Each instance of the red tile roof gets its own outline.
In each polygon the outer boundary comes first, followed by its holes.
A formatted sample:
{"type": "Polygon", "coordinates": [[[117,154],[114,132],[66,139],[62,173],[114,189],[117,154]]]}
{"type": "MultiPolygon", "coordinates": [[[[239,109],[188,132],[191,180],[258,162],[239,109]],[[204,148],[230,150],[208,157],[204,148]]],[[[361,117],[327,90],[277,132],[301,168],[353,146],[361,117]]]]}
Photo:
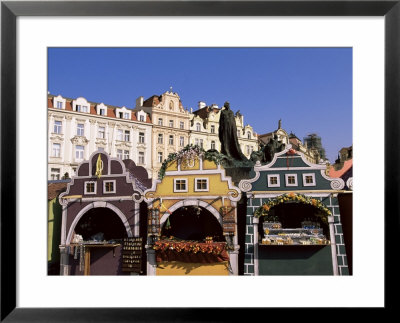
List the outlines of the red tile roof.
{"type": "Polygon", "coordinates": [[[200,118],[205,119],[207,118],[210,112],[219,113],[217,112],[221,109],[217,108],[214,108],[207,106],[206,107],[199,109],[195,111],[193,111],[193,114],[198,115],[200,118]]]}
{"type": "MultiPolygon", "coordinates": [[[[107,117],[113,118],[117,118],[115,110],[120,107],[106,105],[107,107],[107,117]]],[[[73,99],[68,98],[64,98],[66,99],[66,103],[65,110],[69,111],[73,111],[72,104],[73,99]]],[[[90,114],[93,115],[97,115],[96,106],[99,103],[89,102],[90,106],[90,114]]],[[[54,108],[53,101],[54,95],[49,94],[48,97],[48,108],[54,108]]],[[[131,111],[131,119],[132,121],[136,121],[138,120],[136,114],[136,112],[130,109],[127,109],[131,111]]],[[[145,115],[147,115],[145,123],[151,123],[151,120],[148,114],[145,115]]]]}
{"type": "Polygon", "coordinates": [[[161,100],[161,96],[154,95],[148,98],[149,99],[144,100],[143,105],[145,107],[153,107],[159,104],[161,100]]]}
{"type": "Polygon", "coordinates": [[[335,170],[333,165],[330,166],[329,171],[329,177],[334,178],[339,178],[341,177],[352,167],[353,161],[352,159],[345,161],[343,166],[341,169],[337,170],[335,170]]]}

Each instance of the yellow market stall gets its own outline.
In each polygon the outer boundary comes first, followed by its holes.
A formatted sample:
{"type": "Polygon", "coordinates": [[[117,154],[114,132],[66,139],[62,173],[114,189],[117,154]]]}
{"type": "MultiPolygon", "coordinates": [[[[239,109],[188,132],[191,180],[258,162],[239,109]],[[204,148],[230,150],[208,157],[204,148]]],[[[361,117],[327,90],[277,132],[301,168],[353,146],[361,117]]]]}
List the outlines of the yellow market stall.
{"type": "Polygon", "coordinates": [[[144,198],[148,205],[147,271],[148,275],[238,275],[238,270],[237,203],[241,197],[239,189],[233,185],[231,178],[225,175],[225,171],[221,165],[212,160],[208,160],[203,151],[196,146],[188,146],[180,152],[175,154],[164,163],[164,168],[159,180],[154,181],[153,186],[144,192],[144,198]]]}

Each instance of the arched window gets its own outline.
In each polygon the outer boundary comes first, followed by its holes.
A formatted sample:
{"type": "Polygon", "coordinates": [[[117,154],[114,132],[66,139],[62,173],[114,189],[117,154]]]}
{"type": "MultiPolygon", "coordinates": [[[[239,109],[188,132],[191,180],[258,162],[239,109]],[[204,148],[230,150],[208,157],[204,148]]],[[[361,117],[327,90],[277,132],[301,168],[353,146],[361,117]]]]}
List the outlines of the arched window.
{"type": "Polygon", "coordinates": [[[161,144],[163,143],[163,134],[158,134],[158,143],[161,144]]]}
{"type": "Polygon", "coordinates": [[[201,124],[200,123],[196,123],[196,131],[201,131],[201,124]]]}
{"type": "Polygon", "coordinates": [[[251,139],[251,133],[249,132],[247,132],[247,138],[250,139],[251,139]]]}
{"type": "Polygon", "coordinates": [[[215,141],[211,141],[211,149],[216,149],[215,146],[215,141]]]}

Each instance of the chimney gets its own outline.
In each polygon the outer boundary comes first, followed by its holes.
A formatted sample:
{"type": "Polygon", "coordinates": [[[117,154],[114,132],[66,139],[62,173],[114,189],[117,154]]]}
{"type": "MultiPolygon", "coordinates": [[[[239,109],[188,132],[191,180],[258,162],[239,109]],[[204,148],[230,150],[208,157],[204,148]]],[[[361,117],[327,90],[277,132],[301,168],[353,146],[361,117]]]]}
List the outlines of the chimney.
{"type": "Polygon", "coordinates": [[[201,109],[205,107],[206,105],[206,103],[202,101],[199,101],[198,104],[198,108],[201,109]]]}
{"type": "Polygon", "coordinates": [[[141,96],[140,97],[136,99],[136,107],[141,107],[143,106],[144,98],[145,97],[141,96]]]}

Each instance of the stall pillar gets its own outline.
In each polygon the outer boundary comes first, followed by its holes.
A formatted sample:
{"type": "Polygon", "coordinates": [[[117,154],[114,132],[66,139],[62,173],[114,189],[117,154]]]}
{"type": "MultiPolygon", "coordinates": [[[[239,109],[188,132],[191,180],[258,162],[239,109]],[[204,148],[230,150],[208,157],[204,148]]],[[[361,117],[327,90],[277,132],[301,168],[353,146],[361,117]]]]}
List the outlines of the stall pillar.
{"type": "Polygon", "coordinates": [[[334,229],[334,217],[332,216],[328,216],[329,229],[330,233],[331,248],[332,258],[333,275],[338,275],[338,265],[337,258],[336,245],[336,241],[334,229]]]}
{"type": "Polygon", "coordinates": [[[233,247],[234,249],[228,252],[229,256],[229,260],[232,272],[231,271],[229,275],[232,275],[237,276],[238,274],[238,257],[240,246],[236,244],[234,244],[233,247]]]}
{"type": "Polygon", "coordinates": [[[258,230],[259,218],[257,217],[253,217],[253,249],[254,271],[254,275],[257,276],[259,275],[259,271],[258,258],[259,260],[258,253],[259,243],[259,239],[258,234],[259,236],[258,230]]]}
{"type": "Polygon", "coordinates": [[[67,246],[60,246],[60,275],[69,275],[70,271],[69,258],[69,247],[67,246]]]}
{"type": "Polygon", "coordinates": [[[147,275],[150,276],[155,276],[156,274],[156,265],[157,267],[156,258],[156,253],[152,246],[146,245],[147,261],[147,275]]]}

